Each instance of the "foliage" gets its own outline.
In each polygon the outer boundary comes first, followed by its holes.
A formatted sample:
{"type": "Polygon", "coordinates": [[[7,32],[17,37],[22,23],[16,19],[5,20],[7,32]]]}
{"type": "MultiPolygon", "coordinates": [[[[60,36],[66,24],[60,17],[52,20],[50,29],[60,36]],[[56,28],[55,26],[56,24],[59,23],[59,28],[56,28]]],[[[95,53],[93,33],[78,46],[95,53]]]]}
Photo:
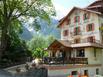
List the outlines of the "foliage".
{"type": "Polygon", "coordinates": [[[48,53],[43,50],[44,49],[38,48],[36,48],[32,54],[32,56],[37,58],[41,58],[45,56],[49,56],[46,54],[48,53]]]}
{"type": "Polygon", "coordinates": [[[41,48],[42,49],[47,47],[47,41],[45,37],[41,35],[36,35],[38,36],[34,36],[33,39],[30,40],[27,44],[30,50],[35,50],[37,48],[41,48]]]}
{"type": "MultiPolygon", "coordinates": [[[[0,52],[1,50],[0,54],[0,56],[3,52],[8,51],[9,48],[10,50],[13,49],[13,50],[17,48],[16,45],[17,47],[20,43],[21,45],[19,37],[18,36],[21,32],[22,34],[22,25],[23,21],[24,23],[28,21],[30,17],[36,18],[38,17],[47,21],[48,21],[49,24],[50,22],[49,16],[53,15],[55,14],[53,6],[51,2],[51,0],[1,0],[0,3],[0,23],[1,37],[0,52]]],[[[32,26],[39,26],[35,24],[35,25],[32,26]]]]}
{"type": "Polygon", "coordinates": [[[54,41],[54,37],[50,35],[51,36],[45,36],[40,35],[36,36],[26,44],[28,45],[30,51],[32,51],[32,55],[33,57],[37,57],[41,58],[42,56],[45,57],[43,56],[48,56],[48,52],[44,50],[46,49],[44,48],[46,48],[54,41]]]}
{"type": "Polygon", "coordinates": [[[102,26],[98,29],[100,30],[102,35],[103,35],[103,26],[102,26]]]}
{"type": "Polygon", "coordinates": [[[55,40],[55,37],[51,35],[50,34],[47,38],[48,42],[48,46],[49,45],[55,40]]]}
{"type": "Polygon", "coordinates": [[[6,59],[11,62],[14,63],[15,62],[19,62],[23,59],[27,59],[26,58],[31,56],[31,53],[27,48],[25,41],[18,39],[13,39],[12,41],[12,45],[9,47],[7,52],[5,52],[5,53],[2,57],[2,59],[6,59]],[[15,42],[14,43],[14,41],[15,41],[15,42]]]}

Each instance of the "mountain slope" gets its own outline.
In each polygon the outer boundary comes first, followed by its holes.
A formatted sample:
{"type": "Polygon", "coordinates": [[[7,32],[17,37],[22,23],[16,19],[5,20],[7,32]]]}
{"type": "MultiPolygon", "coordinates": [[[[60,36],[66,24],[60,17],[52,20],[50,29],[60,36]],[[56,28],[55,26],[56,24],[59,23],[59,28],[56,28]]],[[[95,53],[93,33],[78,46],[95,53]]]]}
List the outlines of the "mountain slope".
{"type": "MultiPolygon", "coordinates": [[[[49,25],[46,21],[40,20],[39,23],[41,27],[41,31],[40,29],[39,33],[45,36],[52,35],[56,38],[59,39],[60,37],[60,30],[57,28],[58,20],[57,20],[53,18],[51,18],[51,23],[49,25]]],[[[29,31],[28,29],[30,28],[26,28],[24,25],[23,29],[23,33],[19,36],[24,40],[29,40],[35,35],[37,35],[37,32],[35,30],[29,31]]]]}
{"type": "Polygon", "coordinates": [[[56,37],[56,38],[60,38],[60,30],[57,28],[58,20],[51,18],[51,24],[49,25],[44,21],[41,22],[40,25],[41,23],[41,28],[40,33],[42,33],[44,35],[52,35],[56,37]]]}
{"type": "Polygon", "coordinates": [[[19,36],[24,40],[30,40],[33,36],[29,30],[24,26],[23,27],[23,33],[19,36]]]}

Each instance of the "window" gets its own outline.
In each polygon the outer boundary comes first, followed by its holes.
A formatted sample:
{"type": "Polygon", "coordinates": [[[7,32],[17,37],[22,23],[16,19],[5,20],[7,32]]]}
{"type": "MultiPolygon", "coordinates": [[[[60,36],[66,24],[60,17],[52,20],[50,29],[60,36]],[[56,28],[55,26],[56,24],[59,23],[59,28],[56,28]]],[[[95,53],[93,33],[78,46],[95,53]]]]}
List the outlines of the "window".
{"type": "Polygon", "coordinates": [[[95,37],[93,36],[89,37],[88,38],[87,40],[89,40],[87,41],[92,43],[95,42],[95,37]]]}
{"type": "Polygon", "coordinates": [[[96,75],[99,75],[99,69],[97,67],[96,71],[96,75]]]}
{"type": "Polygon", "coordinates": [[[80,43],[80,39],[78,39],[80,38],[76,39],[75,38],[74,43],[80,43]]]}
{"type": "Polygon", "coordinates": [[[71,20],[69,19],[66,20],[66,25],[69,25],[71,22],[71,20]]]}
{"type": "Polygon", "coordinates": [[[68,36],[68,30],[64,30],[63,32],[63,36],[68,36]]]}
{"type": "Polygon", "coordinates": [[[94,24],[92,23],[93,24],[88,24],[86,28],[88,32],[89,31],[94,31],[94,24]]]}
{"type": "Polygon", "coordinates": [[[74,23],[80,22],[80,16],[75,16],[74,19],[74,23]]]}
{"type": "Polygon", "coordinates": [[[79,35],[80,33],[80,27],[76,27],[75,29],[74,27],[74,35],[79,35]]]}
{"type": "Polygon", "coordinates": [[[77,71],[73,71],[72,70],[71,75],[77,75],[77,71]]]}
{"type": "Polygon", "coordinates": [[[52,52],[52,57],[55,57],[55,52],[52,52]]]}
{"type": "Polygon", "coordinates": [[[77,52],[77,57],[85,57],[85,54],[84,49],[78,49],[77,52]]]}
{"type": "Polygon", "coordinates": [[[89,14],[88,13],[84,13],[83,18],[83,20],[85,20],[89,19],[89,14]]]}
{"type": "Polygon", "coordinates": [[[84,75],[88,76],[88,70],[84,70],[84,75]]]}

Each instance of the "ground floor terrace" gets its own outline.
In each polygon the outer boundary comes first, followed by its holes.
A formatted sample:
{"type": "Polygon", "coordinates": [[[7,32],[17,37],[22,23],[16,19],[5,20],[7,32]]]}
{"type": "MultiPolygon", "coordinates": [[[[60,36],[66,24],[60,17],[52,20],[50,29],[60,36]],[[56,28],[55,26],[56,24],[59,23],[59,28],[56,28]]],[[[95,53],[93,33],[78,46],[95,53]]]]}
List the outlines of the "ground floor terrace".
{"type": "Polygon", "coordinates": [[[59,40],[55,40],[48,48],[49,52],[49,57],[47,59],[49,60],[45,61],[51,64],[62,64],[60,63],[65,64],[102,64],[102,50],[103,46],[99,44],[95,43],[91,43],[91,42],[76,44],[72,44],[68,41],[64,40],[66,41],[62,40],[58,41],[59,40]]]}

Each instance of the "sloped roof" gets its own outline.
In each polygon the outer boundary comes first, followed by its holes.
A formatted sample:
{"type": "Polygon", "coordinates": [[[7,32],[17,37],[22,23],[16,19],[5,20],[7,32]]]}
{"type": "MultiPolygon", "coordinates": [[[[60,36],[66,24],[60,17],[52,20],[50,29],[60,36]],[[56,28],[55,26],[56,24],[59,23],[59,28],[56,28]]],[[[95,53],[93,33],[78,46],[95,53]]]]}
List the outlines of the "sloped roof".
{"type": "Polygon", "coordinates": [[[54,41],[49,45],[48,49],[49,49],[53,48],[53,49],[63,47],[61,46],[71,48],[71,43],[67,40],[56,40],[54,41]],[[54,47],[55,47],[56,48],[54,48],[54,47]]]}
{"type": "Polygon", "coordinates": [[[67,40],[58,40],[61,44],[67,47],[70,47],[71,43],[67,40]]]}
{"type": "Polygon", "coordinates": [[[93,47],[102,48],[103,50],[103,45],[98,43],[87,42],[75,44],[76,43],[72,43],[68,40],[56,40],[54,41],[49,45],[48,50],[62,49],[63,46],[63,48],[67,48],[71,49],[76,48],[89,47],[93,47]]]}
{"type": "Polygon", "coordinates": [[[97,0],[95,1],[88,6],[87,7],[87,8],[92,6],[96,6],[97,3],[99,3],[103,2],[103,0],[97,0]]]}
{"type": "Polygon", "coordinates": [[[96,5],[94,6],[86,7],[86,9],[91,8],[103,7],[101,6],[103,5],[96,5]]]}
{"type": "Polygon", "coordinates": [[[79,10],[85,11],[93,13],[100,15],[102,15],[102,13],[91,10],[79,8],[78,7],[74,7],[66,16],[61,19],[59,25],[56,27],[60,27],[61,25],[65,20],[66,18],[67,20],[67,17],[71,15],[73,11],[78,9],[79,10]]]}

